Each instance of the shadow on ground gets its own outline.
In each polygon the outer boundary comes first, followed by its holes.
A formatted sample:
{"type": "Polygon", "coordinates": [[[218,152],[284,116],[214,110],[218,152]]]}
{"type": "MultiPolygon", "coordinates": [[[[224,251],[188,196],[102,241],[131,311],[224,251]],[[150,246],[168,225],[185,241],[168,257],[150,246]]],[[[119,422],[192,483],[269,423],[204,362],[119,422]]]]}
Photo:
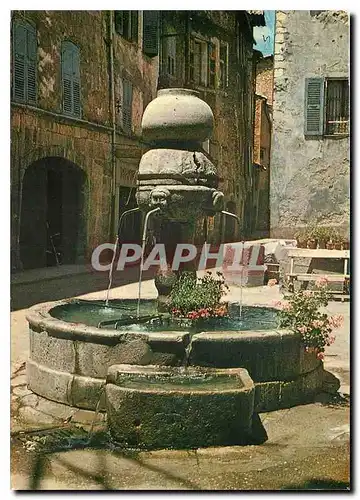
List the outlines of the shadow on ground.
{"type": "MultiPolygon", "coordinates": [[[[82,274],[70,275],[37,282],[13,284],[11,286],[11,311],[14,311],[27,308],[38,303],[60,300],[94,292],[106,290],[108,286],[108,272],[95,272],[89,269],[88,274],[82,274]]],[[[123,271],[118,271],[114,272],[112,288],[115,288],[120,286],[138,282],[139,278],[139,267],[132,267],[123,271]]],[[[155,270],[151,268],[143,273],[143,281],[149,280],[154,277],[155,270]]]]}

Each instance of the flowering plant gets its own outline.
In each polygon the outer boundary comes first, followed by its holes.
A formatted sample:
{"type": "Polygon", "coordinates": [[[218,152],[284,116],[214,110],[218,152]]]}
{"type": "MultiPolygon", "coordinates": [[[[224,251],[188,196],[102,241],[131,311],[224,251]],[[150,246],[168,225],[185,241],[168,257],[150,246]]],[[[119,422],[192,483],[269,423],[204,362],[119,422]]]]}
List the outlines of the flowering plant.
{"type": "Polygon", "coordinates": [[[328,281],[326,277],[320,277],[315,283],[316,290],[312,291],[305,290],[301,290],[294,293],[289,300],[278,302],[275,304],[279,309],[279,327],[289,327],[293,331],[300,334],[305,348],[305,352],[316,352],[318,358],[323,360],[325,347],[331,345],[335,340],[335,336],[331,334],[333,330],[341,326],[343,319],[341,315],[330,316],[319,309],[328,305],[329,297],[327,290],[328,281]]]}
{"type": "Polygon", "coordinates": [[[197,278],[194,273],[184,273],[180,276],[171,293],[170,300],[170,311],[173,316],[185,317],[192,320],[205,319],[211,317],[221,317],[227,315],[227,305],[220,302],[223,295],[227,293],[228,287],[225,283],[224,276],[220,271],[216,273],[217,277],[213,276],[211,271],[207,271],[203,278],[197,278]]]}

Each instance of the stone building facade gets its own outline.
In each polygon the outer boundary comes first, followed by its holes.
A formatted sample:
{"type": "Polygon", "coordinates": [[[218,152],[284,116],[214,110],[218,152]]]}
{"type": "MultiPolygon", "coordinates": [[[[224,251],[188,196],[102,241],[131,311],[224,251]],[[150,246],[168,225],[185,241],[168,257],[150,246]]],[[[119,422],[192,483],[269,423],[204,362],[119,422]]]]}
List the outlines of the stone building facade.
{"type": "MultiPolygon", "coordinates": [[[[141,118],[146,105],[155,97],[158,88],[177,87],[196,88],[213,109],[216,127],[212,140],[203,146],[218,166],[222,178],[220,187],[226,194],[227,209],[239,215],[244,222],[243,234],[250,233],[252,226],[251,216],[253,175],[252,154],[252,135],[254,104],[254,68],[252,64],[252,25],[265,22],[262,15],[239,11],[13,11],[11,27],[11,214],[11,250],[13,270],[42,267],[59,263],[68,264],[88,261],[93,249],[100,244],[115,239],[118,217],[124,210],[135,207],[136,178],[139,160],[148,147],[141,139],[141,118]]],[[[124,240],[140,241],[140,215],[128,219],[124,229],[124,240]]],[[[226,226],[219,220],[209,220],[209,229],[215,240],[223,230],[229,240],[234,237],[235,228],[232,222],[226,226]]]]}
{"type": "MultiPolygon", "coordinates": [[[[242,236],[249,236],[254,228],[254,221],[252,216],[254,171],[252,161],[255,76],[253,62],[253,41],[252,30],[254,25],[263,25],[265,22],[263,14],[254,15],[246,11],[164,11],[162,14],[159,88],[182,87],[196,89],[213,110],[215,122],[214,132],[209,142],[203,145],[204,149],[218,168],[221,179],[219,187],[225,194],[226,209],[237,214],[242,220],[242,236]]],[[[209,241],[217,241],[222,233],[226,240],[230,241],[235,237],[236,229],[233,220],[224,221],[219,217],[209,219],[209,241]]],[[[199,227],[199,239],[201,239],[201,232],[199,227]]]]}
{"type": "Polygon", "coordinates": [[[345,233],[349,227],[350,142],[349,135],[349,15],[342,11],[303,11],[276,11],[276,34],[275,39],[273,125],[270,192],[271,235],[275,237],[292,237],[298,228],[311,223],[336,227],[345,233]]]}
{"type": "Polygon", "coordinates": [[[256,63],[256,80],[254,134],[253,158],[255,170],[255,185],[254,208],[255,227],[254,236],[261,238],[269,236],[270,226],[270,205],[269,201],[270,191],[270,168],[271,146],[272,120],[273,84],[274,80],[273,75],[273,55],[264,57],[259,53],[256,63]]]}
{"type": "Polygon", "coordinates": [[[148,55],[143,50],[143,16],[138,12],[130,35],[128,31],[129,19],[124,19],[122,28],[115,24],[114,11],[19,11],[12,13],[12,36],[11,161],[11,240],[13,269],[41,267],[62,263],[76,263],[87,259],[96,246],[113,238],[119,211],[131,202],[136,183],[136,169],[143,150],[140,138],[140,126],[143,109],[150,100],[155,97],[158,71],[158,56],[148,55]]]}

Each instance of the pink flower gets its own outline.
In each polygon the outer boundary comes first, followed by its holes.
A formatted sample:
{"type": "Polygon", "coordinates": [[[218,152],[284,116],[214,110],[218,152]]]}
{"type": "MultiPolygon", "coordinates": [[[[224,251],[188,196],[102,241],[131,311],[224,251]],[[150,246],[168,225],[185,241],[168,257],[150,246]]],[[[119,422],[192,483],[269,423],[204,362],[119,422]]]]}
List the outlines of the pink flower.
{"type": "Polygon", "coordinates": [[[317,355],[317,359],[323,360],[324,358],[324,353],[322,352],[318,352],[317,355]]]}
{"type": "Polygon", "coordinates": [[[306,291],[303,292],[303,295],[307,297],[311,297],[313,296],[313,292],[311,291],[306,290],[306,291]]]}
{"type": "Polygon", "coordinates": [[[305,334],[307,331],[308,330],[306,326],[303,325],[303,326],[298,327],[298,331],[302,334],[305,334]]]}
{"type": "Polygon", "coordinates": [[[335,336],[331,336],[329,339],[329,343],[330,345],[334,343],[335,341],[335,336]]]}
{"type": "Polygon", "coordinates": [[[335,315],[330,317],[329,316],[329,321],[330,325],[334,328],[338,328],[342,326],[344,319],[342,315],[335,315]]]}
{"type": "Polygon", "coordinates": [[[272,305],[277,308],[281,308],[282,304],[282,302],[280,301],[274,301],[273,300],[272,305]]]}
{"type": "Polygon", "coordinates": [[[277,280],[275,279],[270,279],[268,282],[268,286],[271,287],[275,286],[277,284],[277,280]]]}
{"type": "Polygon", "coordinates": [[[313,327],[316,328],[320,328],[324,325],[324,321],[320,320],[314,320],[313,323],[313,327]]]}
{"type": "Polygon", "coordinates": [[[287,311],[289,311],[291,308],[291,304],[287,301],[283,301],[280,306],[282,310],[287,311]]]}
{"type": "Polygon", "coordinates": [[[318,288],[322,288],[327,286],[329,281],[327,277],[325,276],[320,276],[315,282],[316,287],[318,288]]]}

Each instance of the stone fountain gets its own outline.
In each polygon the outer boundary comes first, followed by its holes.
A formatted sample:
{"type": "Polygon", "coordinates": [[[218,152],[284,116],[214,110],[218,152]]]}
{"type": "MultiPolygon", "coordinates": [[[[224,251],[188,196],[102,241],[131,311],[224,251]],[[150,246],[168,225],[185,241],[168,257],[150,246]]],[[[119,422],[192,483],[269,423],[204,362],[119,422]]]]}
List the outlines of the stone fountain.
{"type": "MultiPolygon", "coordinates": [[[[267,438],[259,423],[257,413],[291,406],[312,399],[322,386],[323,364],[313,353],[305,353],[299,335],[277,328],[275,310],[261,307],[243,308],[243,317],[239,319],[236,314],[225,323],[212,324],[203,330],[195,331],[173,327],[163,328],[146,321],[167,307],[167,298],[179,274],[169,270],[159,272],[155,280],[159,295],[158,301],[141,299],[141,316],[135,314],[137,306],[136,300],[111,300],[106,308],[105,301],[63,301],[35,306],[27,314],[30,336],[30,357],[27,366],[29,388],[39,395],[54,401],[81,408],[95,410],[105,390],[106,397],[101,409],[107,412],[108,427],[114,439],[124,445],[152,448],[171,447],[193,447],[261,442],[267,438]]],[[[145,110],[142,123],[144,139],[153,147],[142,156],[139,169],[137,197],[139,208],[146,214],[158,241],[165,244],[168,263],[172,260],[177,243],[193,243],[196,220],[223,210],[223,194],[217,190],[218,177],[215,167],[200,145],[210,136],[213,125],[213,111],[193,91],[185,89],[160,90],[158,96],[145,110]]],[[[238,303],[229,302],[229,312],[238,311],[238,303]]]]}

